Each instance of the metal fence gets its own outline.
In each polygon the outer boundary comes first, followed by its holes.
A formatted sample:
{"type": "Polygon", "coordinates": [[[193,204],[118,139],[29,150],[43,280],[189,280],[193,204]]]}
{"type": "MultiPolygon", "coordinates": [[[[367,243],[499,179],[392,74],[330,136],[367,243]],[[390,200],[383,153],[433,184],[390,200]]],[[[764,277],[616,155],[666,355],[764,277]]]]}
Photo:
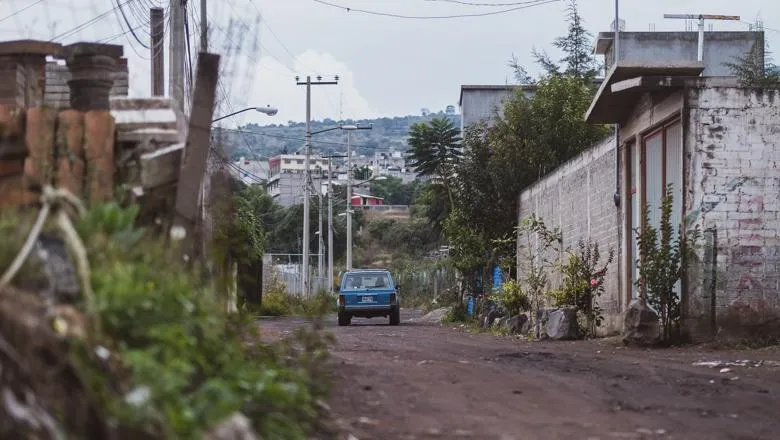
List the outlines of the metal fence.
{"type": "MultiPolygon", "coordinates": [[[[263,292],[266,292],[271,284],[275,282],[284,284],[289,295],[300,296],[304,293],[303,282],[303,265],[301,264],[302,254],[265,254],[263,260],[263,292]]],[[[318,254],[313,254],[315,265],[309,264],[310,295],[316,295],[320,290],[328,290],[327,273],[317,274],[317,260],[318,254]]]]}

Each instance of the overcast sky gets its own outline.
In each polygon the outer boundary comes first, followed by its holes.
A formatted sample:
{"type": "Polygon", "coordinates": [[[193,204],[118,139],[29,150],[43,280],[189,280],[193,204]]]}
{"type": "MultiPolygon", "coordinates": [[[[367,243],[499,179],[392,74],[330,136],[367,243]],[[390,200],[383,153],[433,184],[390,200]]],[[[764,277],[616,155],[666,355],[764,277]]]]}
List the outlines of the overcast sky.
{"type": "MultiPolygon", "coordinates": [[[[218,111],[261,105],[274,105],[281,111],[272,118],[255,113],[233,118],[233,123],[280,123],[305,120],[305,88],[295,86],[294,75],[319,74],[328,77],[340,75],[340,85],[314,87],[312,101],[313,119],[331,119],[419,114],[421,107],[436,111],[457,104],[460,84],[502,84],[513,81],[507,62],[514,52],[533,74],[539,72],[530,60],[531,48],[550,50],[550,41],[566,32],[565,1],[557,1],[490,16],[446,19],[408,19],[366,14],[355,10],[423,17],[486,13],[524,6],[529,1],[497,0],[466,0],[462,3],[503,4],[507,6],[471,6],[445,0],[329,0],[325,3],[353,8],[351,12],[312,0],[210,0],[209,15],[212,26],[211,49],[223,55],[222,64],[229,81],[224,81],[229,99],[218,111]],[[256,25],[262,11],[262,25],[256,25]]],[[[107,40],[124,45],[131,69],[131,95],[149,95],[149,51],[136,42],[118,11],[115,0],[0,0],[0,37],[4,40],[23,38],[51,39],[84,24],[83,28],[56,40],[64,42],[107,40]]],[[[773,0],[651,0],[623,0],[619,6],[628,31],[647,31],[652,24],[657,31],[686,29],[683,20],[664,20],[663,13],[695,13],[741,15],[742,22],[712,22],[715,30],[746,30],[758,17],[764,21],[771,50],[780,40],[780,2],[773,0]]],[[[614,0],[579,0],[580,10],[586,26],[593,34],[608,30],[614,16],[614,0]]],[[[148,44],[148,7],[169,4],[164,0],[118,0],[126,3],[122,10],[141,41],[148,44]]],[[[193,33],[197,33],[199,0],[188,0],[193,7],[192,21],[193,33]]]]}

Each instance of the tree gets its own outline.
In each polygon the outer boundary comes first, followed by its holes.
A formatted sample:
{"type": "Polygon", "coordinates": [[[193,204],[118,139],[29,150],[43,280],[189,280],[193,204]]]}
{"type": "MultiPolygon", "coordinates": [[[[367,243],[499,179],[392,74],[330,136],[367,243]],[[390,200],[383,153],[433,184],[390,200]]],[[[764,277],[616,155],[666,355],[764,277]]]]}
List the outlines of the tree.
{"type": "Polygon", "coordinates": [[[420,176],[435,176],[447,190],[451,206],[453,202],[452,187],[451,182],[455,165],[459,162],[462,154],[460,149],[461,140],[459,129],[447,118],[436,118],[427,123],[418,123],[411,126],[409,133],[408,144],[410,148],[408,152],[411,166],[420,176]]]}
{"type": "Polygon", "coordinates": [[[386,204],[395,205],[411,205],[415,191],[420,182],[416,181],[406,184],[399,178],[390,176],[386,176],[385,180],[379,180],[372,182],[371,187],[373,195],[383,198],[386,204]]]}
{"type": "MultiPolygon", "coordinates": [[[[577,78],[586,79],[594,79],[598,72],[596,60],[592,53],[592,35],[585,29],[583,20],[579,12],[576,0],[570,0],[567,9],[568,32],[566,36],[555,38],[553,45],[564,52],[564,57],[557,63],[550,58],[544,51],[533,50],[532,54],[538,63],[548,75],[557,75],[566,74],[577,78]]],[[[511,66],[518,72],[517,67],[511,66]]]]}
{"type": "Polygon", "coordinates": [[[508,66],[512,69],[514,77],[518,84],[523,85],[531,85],[535,84],[535,81],[527,71],[521,64],[517,56],[513,54],[508,63],[508,66]]]}
{"type": "Polygon", "coordinates": [[[369,166],[364,166],[358,167],[353,168],[353,177],[355,180],[362,181],[367,180],[371,178],[373,173],[369,166]]]}
{"type": "Polygon", "coordinates": [[[767,45],[763,44],[763,38],[758,36],[751,49],[745,56],[736,58],[736,62],[732,63],[726,63],[733,75],[737,76],[740,85],[747,87],[776,87],[780,85],[780,73],[777,68],[773,63],[767,45]]]}

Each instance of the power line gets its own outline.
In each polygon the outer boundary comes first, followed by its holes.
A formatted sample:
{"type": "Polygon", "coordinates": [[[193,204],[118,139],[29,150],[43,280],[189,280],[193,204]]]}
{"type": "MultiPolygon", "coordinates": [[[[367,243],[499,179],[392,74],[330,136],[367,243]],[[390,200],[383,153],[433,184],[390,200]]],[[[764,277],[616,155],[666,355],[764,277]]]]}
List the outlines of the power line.
{"type": "Polygon", "coordinates": [[[0,19],[0,23],[4,22],[4,21],[13,17],[29,9],[38,4],[42,3],[45,0],[38,0],[33,3],[23,8],[0,19]]]}
{"type": "Polygon", "coordinates": [[[461,5],[474,6],[498,7],[515,6],[533,4],[539,2],[539,0],[529,0],[516,2],[498,3],[488,3],[470,2],[458,0],[426,0],[424,1],[435,2],[452,3],[461,5]]]}
{"type": "Polygon", "coordinates": [[[50,40],[52,42],[70,36],[99,21],[105,18],[122,6],[130,3],[135,0],[126,0],[125,2],[121,3],[109,10],[96,16],[91,19],[80,24],[73,28],[58,35],[54,37],[50,40]]]}
{"type": "Polygon", "coordinates": [[[313,0],[314,2],[351,12],[357,12],[372,15],[389,17],[393,18],[410,19],[422,20],[429,19],[452,19],[459,18],[480,17],[496,15],[512,12],[536,6],[561,1],[559,0],[541,0],[531,3],[506,9],[481,13],[462,14],[435,16],[414,16],[389,13],[360,9],[348,7],[322,0],[313,0]]]}
{"type": "Polygon", "coordinates": [[[119,0],[115,0],[118,10],[129,30],[129,31],[137,42],[143,47],[148,50],[151,48],[139,38],[134,29],[131,25],[124,11],[124,10],[119,2],[119,0]]]}

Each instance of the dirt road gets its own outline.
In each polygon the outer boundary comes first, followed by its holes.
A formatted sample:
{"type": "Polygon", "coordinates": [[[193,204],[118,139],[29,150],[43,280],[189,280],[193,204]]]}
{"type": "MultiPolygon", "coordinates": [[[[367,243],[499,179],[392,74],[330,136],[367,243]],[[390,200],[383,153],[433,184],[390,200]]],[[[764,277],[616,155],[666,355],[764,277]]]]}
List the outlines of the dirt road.
{"type": "MultiPolygon", "coordinates": [[[[341,429],[340,438],[377,439],[584,439],[780,439],[780,352],[777,348],[746,351],[708,351],[698,348],[654,350],[626,349],[614,340],[527,343],[516,339],[470,334],[454,327],[408,322],[418,314],[406,310],[400,327],[389,327],[385,319],[354,320],[351,327],[336,327],[334,317],[327,328],[336,335],[337,345],[333,351],[334,385],[330,404],[341,429]],[[747,365],[694,366],[699,361],[748,361],[747,365]]],[[[284,332],[303,322],[298,319],[263,321],[265,330],[284,332]]]]}

